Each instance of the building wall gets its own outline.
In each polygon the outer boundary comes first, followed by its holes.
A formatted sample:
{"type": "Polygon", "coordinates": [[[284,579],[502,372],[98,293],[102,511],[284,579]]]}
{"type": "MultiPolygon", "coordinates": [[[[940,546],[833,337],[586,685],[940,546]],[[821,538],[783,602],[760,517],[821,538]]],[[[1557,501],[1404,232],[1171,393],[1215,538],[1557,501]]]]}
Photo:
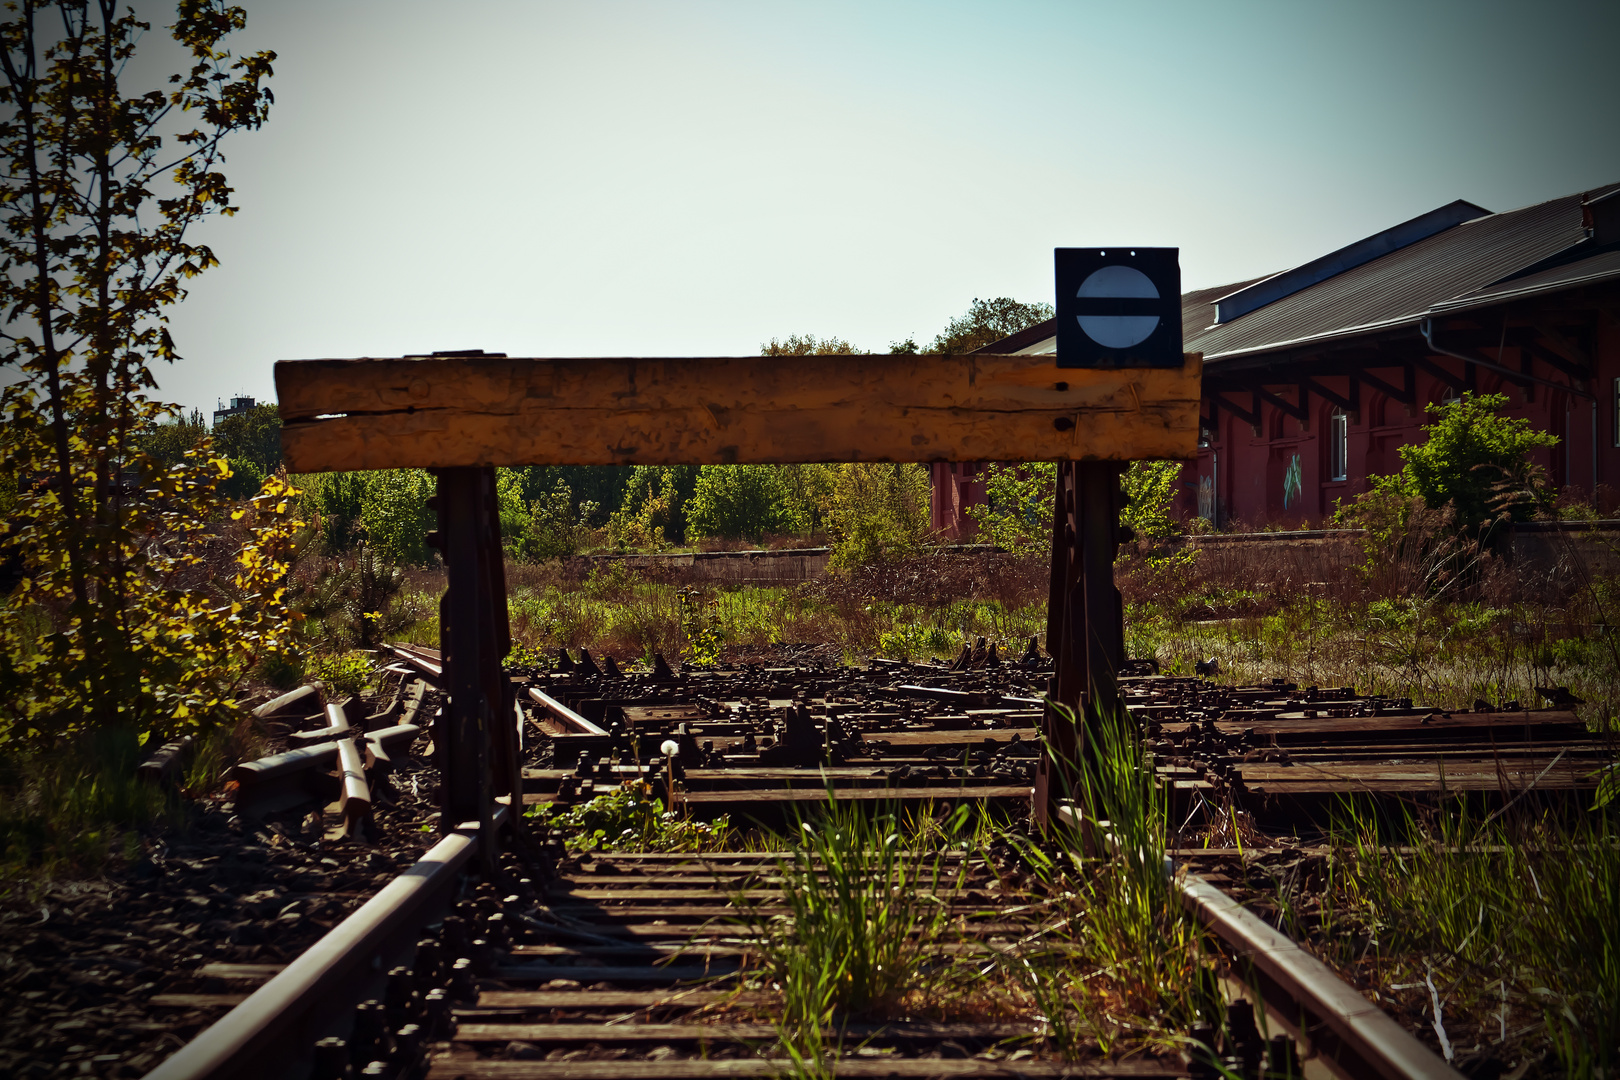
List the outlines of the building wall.
{"type": "Polygon", "coordinates": [[[937,534],[950,539],[969,539],[975,534],[975,524],[968,515],[968,509],[975,505],[983,505],[987,500],[982,463],[947,463],[937,462],[931,464],[930,472],[931,490],[931,528],[937,534]]]}
{"type": "MultiPolygon", "coordinates": [[[[1448,387],[1440,380],[1421,373],[1418,382],[1419,408],[1409,408],[1362,384],[1361,410],[1349,417],[1347,477],[1335,481],[1328,472],[1330,418],[1336,408],[1313,396],[1308,427],[1274,406],[1262,404],[1261,432],[1223,408],[1213,440],[1199,451],[1195,481],[1183,483],[1178,509],[1184,516],[1208,515],[1212,491],[1220,527],[1319,526],[1330,519],[1337,504],[1370,489],[1369,477],[1394,473],[1402,467],[1399,446],[1422,441],[1421,426],[1431,418],[1424,406],[1444,402],[1448,387]],[[1297,457],[1297,490],[1288,480],[1297,457]]],[[[1484,370],[1477,371],[1477,391],[1507,394],[1505,415],[1529,420],[1536,428],[1559,436],[1560,446],[1536,451],[1533,458],[1558,488],[1570,487],[1587,496],[1595,492],[1604,510],[1620,493],[1620,447],[1617,443],[1617,398],[1620,394],[1620,328],[1608,317],[1599,335],[1595,400],[1539,385],[1526,389],[1484,370]]],[[[1348,377],[1319,379],[1325,387],[1349,397],[1348,377]]],[[[1518,370],[1519,349],[1501,349],[1500,363],[1518,370]]],[[[1401,383],[1399,368],[1373,371],[1395,386],[1401,383]]],[[[1457,362],[1436,356],[1435,361],[1449,368],[1457,362]]]]}

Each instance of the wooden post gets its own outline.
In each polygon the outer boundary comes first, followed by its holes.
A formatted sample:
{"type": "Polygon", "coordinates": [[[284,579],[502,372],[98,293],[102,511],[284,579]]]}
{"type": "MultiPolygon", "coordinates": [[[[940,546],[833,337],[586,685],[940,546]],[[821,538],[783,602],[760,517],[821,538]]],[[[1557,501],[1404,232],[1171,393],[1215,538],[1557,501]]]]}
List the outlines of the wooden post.
{"type": "Polygon", "coordinates": [[[1075,786],[1087,747],[1086,726],[1113,706],[1117,698],[1117,673],[1124,661],[1122,599],[1112,577],[1122,500],[1119,482],[1122,466],[1114,462],[1059,462],[1054,506],[1047,642],[1056,670],[1049,693],[1054,700],[1072,710],[1079,723],[1071,724],[1049,705],[1042,720],[1047,750],[1037,767],[1034,803],[1035,820],[1044,829],[1054,817],[1059,803],[1076,798],[1075,786]]]}
{"type": "Polygon", "coordinates": [[[440,648],[449,698],[434,739],[441,770],[441,833],[453,832],[464,821],[479,821],[483,838],[491,836],[490,734],[494,717],[484,672],[494,635],[486,633],[489,577],[481,556],[488,515],[484,497],[486,468],[461,467],[437,470],[438,541],[447,565],[448,588],[441,602],[440,648]]]}

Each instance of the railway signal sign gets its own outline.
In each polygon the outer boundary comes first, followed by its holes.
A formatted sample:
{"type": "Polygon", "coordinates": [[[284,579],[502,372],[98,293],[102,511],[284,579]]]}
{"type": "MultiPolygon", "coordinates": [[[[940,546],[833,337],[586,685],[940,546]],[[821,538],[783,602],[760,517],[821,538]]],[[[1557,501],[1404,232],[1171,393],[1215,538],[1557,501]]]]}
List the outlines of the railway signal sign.
{"type": "Polygon", "coordinates": [[[1180,367],[1184,361],[1180,303],[1179,248],[1057,248],[1055,252],[1058,368],[1180,367]]]}

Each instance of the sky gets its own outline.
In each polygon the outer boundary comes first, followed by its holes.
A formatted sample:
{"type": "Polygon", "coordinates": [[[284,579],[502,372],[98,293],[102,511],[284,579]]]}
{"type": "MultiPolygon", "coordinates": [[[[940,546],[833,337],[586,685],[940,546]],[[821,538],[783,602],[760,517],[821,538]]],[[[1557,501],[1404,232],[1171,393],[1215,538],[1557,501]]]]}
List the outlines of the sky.
{"type": "MultiPolygon", "coordinates": [[[[248,28],[226,42],[238,53],[275,49],[274,106],[264,129],[233,136],[225,168],[241,212],[199,230],[220,260],[170,314],[182,360],[157,370],[162,398],[207,411],[236,393],[272,400],[275,360],[483,349],[517,356],[754,355],[769,338],[809,332],[881,351],[910,336],[924,343],[979,297],[1051,301],[1054,246],[1178,246],[1186,290],[1278,272],[1460,197],[1502,211],[1620,180],[1620,3],[1536,3],[1170,3],[630,2],[247,0],[248,28]]],[[[125,76],[126,91],[158,85],[179,59],[162,41],[163,6],[136,4],[155,27],[125,76]]]]}

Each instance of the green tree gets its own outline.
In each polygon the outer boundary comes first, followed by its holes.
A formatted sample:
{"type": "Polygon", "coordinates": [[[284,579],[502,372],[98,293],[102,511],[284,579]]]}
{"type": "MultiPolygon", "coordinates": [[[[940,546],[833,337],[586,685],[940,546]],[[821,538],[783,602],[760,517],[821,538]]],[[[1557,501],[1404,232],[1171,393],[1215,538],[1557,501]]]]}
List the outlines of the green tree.
{"type": "Polygon", "coordinates": [[[212,0],[181,0],[170,33],[192,56],[192,66],[161,88],[127,94],[121,82],[146,24],[108,0],[15,0],[0,25],[0,262],[0,310],[6,311],[0,365],[14,370],[1,402],[0,472],[25,478],[0,543],[24,561],[24,576],[0,612],[2,738],[49,738],[100,725],[139,724],[153,731],[173,731],[219,711],[246,665],[278,646],[287,621],[278,585],[290,500],[278,484],[251,507],[232,511],[239,533],[216,528],[228,510],[216,487],[229,468],[201,448],[172,467],[141,452],[140,437],[174,409],[150,399],[153,361],[177,359],[164,310],[184,297],[186,281],[217,263],[212,251],[191,239],[191,229],[209,215],[235,212],[220,164],[222,142],[232,132],[260,127],[268,113],[272,52],[235,59],[219,42],[246,22],[243,10],[212,0]],[[231,556],[205,574],[208,552],[231,556]]]}
{"type": "Polygon", "coordinates": [[[208,438],[209,432],[201,412],[193,408],[189,415],[181,414],[166,419],[170,422],[157,422],[147,425],[137,439],[139,450],[169,467],[183,463],[187,454],[202,446],[208,438]]]}
{"type": "Polygon", "coordinates": [[[1052,306],[1043,302],[1026,303],[1003,297],[989,300],[974,299],[969,309],[964,315],[953,320],[936,337],[927,350],[931,353],[954,355],[967,353],[1055,317],[1052,306]]]}
{"type": "Polygon", "coordinates": [[[252,409],[224,418],[213,428],[213,440],[216,450],[227,459],[251,462],[261,476],[273,474],[282,464],[280,437],[281,425],[277,405],[272,402],[257,404],[252,409]]]}
{"type": "MultiPolygon", "coordinates": [[[[968,514],[977,524],[981,539],[1019,556],[1044,556],[1050,550],[1056,474],[1056,464],[1043,462],[1015,465],[991,464],[986,475],[987,503],[969,508],[968,514]]],[[[1143,539],[1168,539],[1180,533],[1180,522],[1171,514],[1176,484],[1182,469],[1180,461],[1132,461],[1122,470],[1121,485],[1125,498],[1120,520],[1143,539]]]]}
{"type": "Polygon", "coordinates": [[[755,464],[705,465],[699,469],[693,495],[686,507],[688,535],[747,540],[757,543],[768,533],[798,531],[799,523],[792,518],[786,503],[786,493],[776,466],[755,464]]]}
{"type": "Polygon", "coordinates": [[[833,541],[832,565],[845,569],[895,558],[916,551],[927,538],[930,522],[930,488],[928,468],[918,464],[854,463],[839,466],[827,516],[827,525],[833,541]]]}
{"type": "MultiPolygon", "coordinates": [[[[435,516],[427,504],[437,488],[434,478],[423,469],[396,469],[344,474],[355,478],[359,504],[359,521],[367,545],[379,556],[391,563],[402,565],[426,565],[433,561],[436,553],[426,545],[426,533],[435,526],[435,516]]],[[[504,499],[500,499],[503,533],[507,527],[515,485],[509,484],[504,499]]]]}
{"type": "Polygon", "coordinates": [[[842,465],[812,464],[775,465],[783,492],[784,506],[788,520],[793,523],[793,531],[806,536],[826,531],[828,514],[832,506],[842,465]]]}
{"type": "Polygon", "coordinates": [[[970,507],[967,513],[977,526],[979,539],[1020,557],[1041,556],[1050,550],[1056,471],[1055,462],[1036,462],[1016,465],[991,463],[986,472],[986,503],[970,507]]]}
{"type": "Polygon", "coordinates": [[[761,356],[854,355],[863,355],[864,351],[856,348],[847,341],[836,337],[818,338],[811,334],[801,335],[790,335],[780,341],[773,337],[770,342],[761,345],[761,356]]]}
{"type": "Polygon", "coordinates": [[[610,531],[619,545],[632,547],[681,545],[686,542],[686,508],[696,488],[699,467],[690,465],[674,466],[637,466],[632,468],[625,486],[621,507],[610,517],[610,531]]]}
{"type": "Polygon", "coordinates": [[[340,473],[300,474],[295,479],[299,487],[300,515],[316,528],[322,554],[333,555],[348,551],[361,541],[361,517],[366,485],[366,474],[358,472],[340,473]]]}
{"type": "Polygon", "coordinates": [[[1176,489],[1183,467],[1179,461],[1144,460],[1130,462],[1121,477],[1121,485],[1126,497],[1120,518],[1139,538],[1155,540],[1169,539],[1180,534],[1182,525],[1172,512],[1176,489]]]}
{"type": "Polygon", "coordinates": [[[575,505],[572,493],[565,482],[558,480],[552,492],[528,504],[529,519],[518,547],[519,553],[529,558],[541,560],[572,557],[579,554],[590,534],[588,522],[595,505],[587,502],[575,505]]]}
{"type": "Polygon", "coordinates": [[[1424,426],[1425,440],[1398,448],[1404,463],[1400,473],[1374,481],[1379,490],[1422,499],[1431,508],[1454,507],[1458,524],[1469,535],[1486,539],[1503,519],[1528,520],[1545,494],[1545,481],[1529,459],[1533,450],[1557,446],[1558,437],[1535,429],[1528,420],[1504,417],[1499,412],[1507,402],[1506,395],[1465,392],[1459,400],[1427,407],[1434,420],[1424,426]]]}
{"type": "Polygon", "coordinates": [[[579,518],[582,511],[586,512],[581,524],[596,527],[606,524],[608,517],[622,506],[629,479],[638,467],[618,466],[530,466],[513,470],[521,475],[523,500],[527,503],[548,498],[556,489],[559,483],[567,488],[573,501],[569,516],[579,518]]]}

